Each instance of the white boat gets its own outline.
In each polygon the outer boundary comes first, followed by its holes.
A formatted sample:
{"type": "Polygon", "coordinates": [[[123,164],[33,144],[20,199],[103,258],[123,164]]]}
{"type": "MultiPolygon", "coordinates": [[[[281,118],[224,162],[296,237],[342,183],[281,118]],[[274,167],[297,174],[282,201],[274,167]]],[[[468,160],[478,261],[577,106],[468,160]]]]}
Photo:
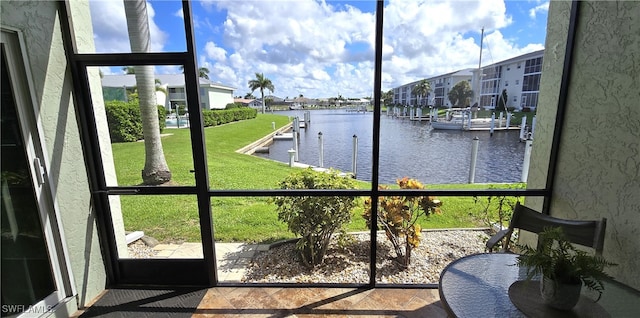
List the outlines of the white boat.
{"type": "Polygon", "coordinates": [[[448,109],[444,118],[435,118],[431,123],[432,129],[443,130],[461,130],[465,129],[465,124],[466,124],[471,113],[466,109],[450,109],[449,111],[448,109]]]}
{"type": "Polygon", "coordinates": [[[435,121],[431,123],[431,125],[433,129],[442,130],[463,130],[464,128],[464,123],[461,121],[435,121]]]}

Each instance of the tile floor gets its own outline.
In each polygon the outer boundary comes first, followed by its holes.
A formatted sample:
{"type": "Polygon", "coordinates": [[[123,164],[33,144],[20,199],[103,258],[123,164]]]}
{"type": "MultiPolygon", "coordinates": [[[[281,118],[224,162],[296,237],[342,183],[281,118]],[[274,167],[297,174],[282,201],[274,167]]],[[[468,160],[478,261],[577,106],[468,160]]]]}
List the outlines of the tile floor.
{"type": "Polygon", "coordinates": [[[440,301],[437,289],[374,289],[330,288],[260,288],[234,287],[216,287],[208,290],[193,316],[197,318],[206,317],[262,317],[266,318],[289,317],[448,317],[440,301]]]}

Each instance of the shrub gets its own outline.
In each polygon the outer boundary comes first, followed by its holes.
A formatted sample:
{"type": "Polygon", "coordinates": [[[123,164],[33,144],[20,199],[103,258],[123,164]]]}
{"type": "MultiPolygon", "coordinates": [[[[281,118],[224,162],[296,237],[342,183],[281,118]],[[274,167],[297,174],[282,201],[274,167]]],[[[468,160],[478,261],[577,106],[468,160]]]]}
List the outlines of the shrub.
{"type": "Polygon", "coordinates": [[[166,123],[167,111],[164,106],[159,105],[157,106],[159,123],[160,132],[163,132],[166,127],[166,123]]]}
{"type": "Polygon", "coordinates": [[[235,121],[255,118],[257,115],[257,110],[246,107],[238,108],[220,110],[204,110],[202,111],[204,126],[206,127],[219,125],[224,124],[235,121]]]}
{"type": "Polygon", "coordinates": [[[110,101],[105,104],[105,107],[110,136],[112,142],[132,142],[143,138],[142,125],[140,118],[140,110],[137,103],[127,103],[120,101],[110,101]]]}
{"type": "MultiPolygon", "coordinates": [[[[508,226],[508,222],[511,220],[516,203],[521,201],[519,196],[491,196],[483,197],[473,196],[474,204],[480,206],[480,210],[475,210],[471,215],[489,228],[492,235],[506,226],[508,226]]],[[[518,189],[524,189],[526,184],[520,183],[509,188],[518,189]]],[[[502,246],[503,242],[502,240],[497,244],[495,245],[494,250],[499,250],[502,246]]],[[[515,232],[511,237],[511,240],[515,242],[517,236],[515,232]]],[[[488,189],[494,189],[497,187],[491,184],[488,189]]]]}
{"type": "Polygon", "coordinates": [[[233,102],[235,103],[230,103],[226,105],[225,109],[234,109],[238,108],[249,107],[243,104],[238,102],[233,102]]]}
{"type": "MultiPolygon", "coordinates": [[[[428,196],[393,196],[391,197],[380,197],[378,204],[377,223],[375,226],[384,230],[387,237],[393,245],[398,263],[405,268],[409,266],[412,248],[419,246],[421,233],[421,228],[417,221],[420,216],[427,216],[433,213],[440,213],[441,202],[434,197],[428,196]]],[[[418,180],[406,178],[396,180],[401,189],[422,189],[426,188],[418,180]]],[[[365,210],[363,214],[368,228],[374,226],[372,220],[372,203],[370,198],[365,201],[365,210]]],[[[385,186],[380,186],[379,189],[389,189],[385,186]]]]}
{"type": "MultiPolygon", "coordinates": [[[[343,225],[350,221],[351,211],[355,204],[355,196],[280,196],[273,199],[277,206],[278,220],[288,223],[288,229],[301,237],[295,246],[304,265],[310,267],[321,264],[333,233],[342,229],[343,225]]],[[[355,189],[355,183],[351,178],[340,176],[334,169],[327,172],[317,172],[309,168],[291,174],[280,183],[280,189],[355,189]]]]}
{"type": "MultiPolygon", "coordinates": [[[[131,142],[139,140],[143,138],[143,133],[142,124],[139,106],[137,102],[109,101],[105,103],[106,115],[110,134],[112,142],[131,142]]],[[[165,120],[166,116],[166,109],[162,106],[158,106],[158,115],[161,133],[166,126],[165,120]]]]}

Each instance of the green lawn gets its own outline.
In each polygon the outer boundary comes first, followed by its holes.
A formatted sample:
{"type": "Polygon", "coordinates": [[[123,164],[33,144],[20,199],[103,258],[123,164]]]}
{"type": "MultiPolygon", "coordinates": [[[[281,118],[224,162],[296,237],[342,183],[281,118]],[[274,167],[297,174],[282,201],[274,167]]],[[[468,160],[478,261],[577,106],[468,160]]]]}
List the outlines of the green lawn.
{"type": "MultiPolygon", "coordinates": [[[[261,114],[255,119],[220,126],[205,128],[205,137],[211,189],[276,189],[280,181],[292,171],[286,164],[236,153],[236,150],[272,132],[272,121],[280,128],[289,122],[286,116],[267,114],[261,114]]],[[[199,221],[195,195],[153,195],[149,196],[120,196],[126,231],[140,230],[162,242],[200,242],[199,221]]],[[[293,237],[286,225],[278,220],[274,204],[265,197],[212,197],[212,208],[215,236],[217,241],[258,242],[270,242],[293,237]]],[[[166,129],[162,139],[166,160],[172,172],[174,185],[195,185],[194,180],[191,147],[188,129],[166,129]]],[[[432,216],[420,222],[423,228],[448,228],[484,226],[476,215],[480,208],[471,197],[443,198],[442,214],[432,216]]],[[[144,144],[140,142],[112,144],[113,153],[119,185],[136,185],[141,183],[140,172],[144,164],[144,144]]],[[[361,216],[363,209],[361,203],[352,213],[352,220],[347,226],[348,231],[366,231],[365,221],[361,216]]],[[[438,185],[437,188],[481,188],[486,189],[486,185],[457,185],[438,185]]],[[[358,182],[359,187],[367,189],[370,183],[358,182]]]]}

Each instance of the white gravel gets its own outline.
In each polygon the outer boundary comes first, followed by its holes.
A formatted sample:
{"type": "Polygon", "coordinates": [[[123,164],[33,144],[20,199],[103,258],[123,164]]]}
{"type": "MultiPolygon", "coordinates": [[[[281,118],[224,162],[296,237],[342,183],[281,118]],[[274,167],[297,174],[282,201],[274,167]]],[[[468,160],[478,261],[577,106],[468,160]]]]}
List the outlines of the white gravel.
{"type": "Polygon", "coordinates": [[[154,257],[158,252],[143,242],[141,239],[127,245],[128,249],[129,258],[149,258],[154,257]]]}
{"type": "MultiPolygon", "coordinates": [[[[354,234],[354,239],[350,244],[339,246],[334,239],[331,243],[322,264],[312,269],[305,268],[299,260],[294,249],[294,243],[286,243],[257,254],[248,268],[242,282],[278,283],[369,283],[369,255],[370,245],[369,234],[354,234]]],[[[395,253],[391,245],[384,234],[378,234],[376,281],[380,283],[399,284],[438,284],[440,272],[452,261],[466,255],[483,252],[488,235],[485,230],[433,230],[423,232],[420,246],[413,249],[409,269],[404,269],[393,260],[395,253]]]]}

